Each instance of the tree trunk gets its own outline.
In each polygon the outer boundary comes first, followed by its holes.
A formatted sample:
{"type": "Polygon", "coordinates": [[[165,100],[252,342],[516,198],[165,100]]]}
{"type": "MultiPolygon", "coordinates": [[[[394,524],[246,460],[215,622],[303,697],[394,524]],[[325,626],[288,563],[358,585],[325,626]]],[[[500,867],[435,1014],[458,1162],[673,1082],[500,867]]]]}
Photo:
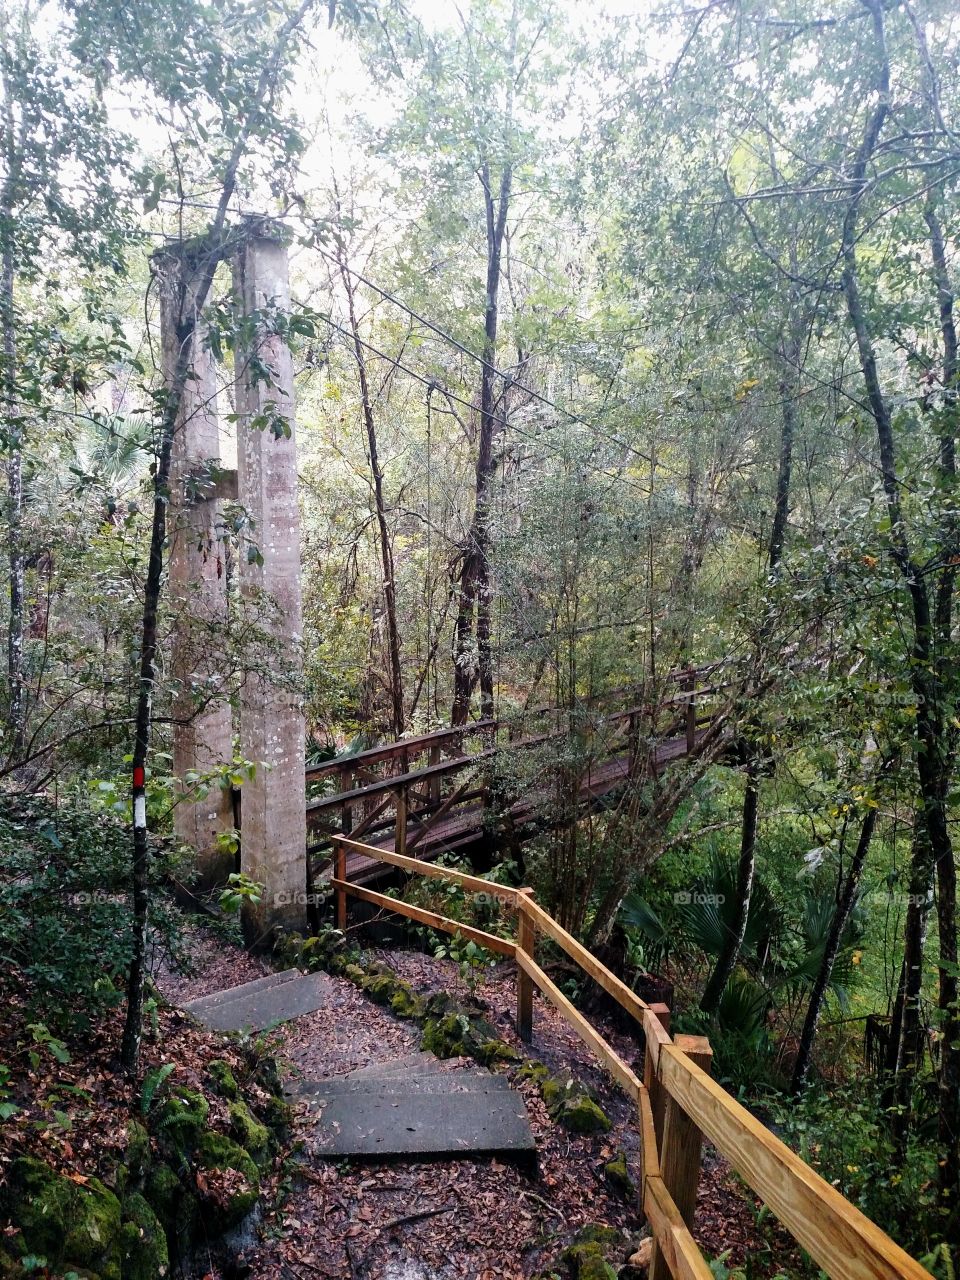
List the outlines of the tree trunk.
{"type": "Polygon", "coordinates": [[[394,736],[398,738],[403,734],[405,721],[401,658],[401,644],[398,625],[393,550],[384,497],[383,474],[379,458],[378,440],[372,399],[370,393],[364,349],[359,336],[352,282],[340,249],[337,254],[341,275],[347,298],[349,317],[360,384],[362,409],[365,426],[379,538],[384,600],[386,616],[391,695],[391,726],[394,736]]]}
{"type": "Polygon", "coordinates": [[[714,1014],[738,959],[747,928],[756,868],[755,853],[759,797],[757,763],[752,759],[748,766],[742,814],[741,843],[737,876],[737,912],[732,926],[700,1001],[700,1007],[705,1013],[714,1014]]]}
{"type": "Polygon", "coordinates": [[[493,692],[494,677],[491,642],[489,543],[491,483],[495,468],[493,449],[495,430],[495,388],[501,259],[512,185],[512,165],[507,162],[502,170],[498,196],[493,195],[489,166],[485,160],[479,173],[484,195],[487,243],[486,298],[480,393],[480,427],[475,479],[475,506],[461,571],[460,597],[454,642],[454,694],[450,723],[460,726],[466,722],[473,690],[479,676],[481,695],[481,715],[492,716],[494,707],[493,692]],[[477,659],[475,664],[471,654],[471,633],[474,612],[476,616],[477,659]]]}
{"type": "MultiPolygon", "coordinates": [[[[14,763],[23,755],[25,736],[24,638],[25,556],[23,541],[23,520],[22,433],[16,387],[16,338],[14,308],[14,254],[8,240],[4,245],[0,278],[0,303],[3,331],[3,396],[7,435],[7,475],[8,491],[7,514],[7,545],[9,576],[8,638],[7,655],[9,698],[7,724],[10,757],[14,763]]],[[[11,214],[5,207],[0,213],[0,221],[9,229],[11,214]]]]}
{"type": "Polygon", "coordinates": [[[791,1085],[792,1094],[799,1095],[802,1091],[808,1075],[817,1026],[843,936],[850,918],[876,824],[877,810],[871,806],[863,818],[858,844],[849,868],[828,936],[822,961],[810,997],[799,1043],[791,1085]]]}

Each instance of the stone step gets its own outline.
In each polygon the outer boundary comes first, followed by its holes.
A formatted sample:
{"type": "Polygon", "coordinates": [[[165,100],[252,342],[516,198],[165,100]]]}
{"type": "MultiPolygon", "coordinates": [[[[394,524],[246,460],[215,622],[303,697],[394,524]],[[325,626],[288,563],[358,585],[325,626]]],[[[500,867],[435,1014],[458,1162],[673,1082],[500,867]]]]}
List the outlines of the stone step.
{"type": "Polygon", "coordinates": [[[285,1091],[287,1098],[316,1105],[329,1098],[350,1094],[372,1093],[382,1096],[404,1096],[408,1094],[437,1094],[463,1092],[502,1091],[511,1088],[506,1078],[486,1072],[457,1071],[446,1074],[431,1074],[423,1076],[393,1077],[368,1077],[358,1080],[347,1077],[331,1078],[312,1081],[300,1081],[285,1091]]]}
{"type": "Polygon", "coordinates": [[[354,1158],[377,1159],[400,1156],[461,1158],[484,1155],[509,1155],[529,1163],[535,1160],[536,1148],[522,1097],[515,1090],[496,1087],[482,1090],[457,1090],[446,1077],[449,1092],[380,1092],[372,1080],[369,1089],[330,1096],[318,1113],[315,1134],[307,1143],[308,1152],[321,1159],[354,1158]]]}
{"type": "Polygon", "coordinates": [[[284,1022],[329,1006],[333,1001],[335,989],[331,979],[323,973],[300,974],[296,969],[277,975],[282,981],[269,983],[259,980],[191,1002],[183,1007],[208,1029],[225,1032],[260,1031],[276,1023],[284,1022]]]}
{"type": "Polygon", "coordinates": [[[258,979],[197,998],[184,1004],[183,1008],[197,1017],[197,1010],[219,1007],[234,998],[243,997],[253,992],[270,989],[301,976],[300,970],[292,968],[284,971],[269,973],[258,979]]]}
{"type": "Polygon", "coordinates": [[[348,1073],[348,1078],[355,1079],[370,1077],[403,1076],[409,1073],[418,1074],[443,1073],[454,1069],[449,1063],[437,1058],[435,1054],[425,1051],[420,1051],[413,1054],[399,1057],[383,1063],[374,1063],[358,1068],[348,1073]]]}

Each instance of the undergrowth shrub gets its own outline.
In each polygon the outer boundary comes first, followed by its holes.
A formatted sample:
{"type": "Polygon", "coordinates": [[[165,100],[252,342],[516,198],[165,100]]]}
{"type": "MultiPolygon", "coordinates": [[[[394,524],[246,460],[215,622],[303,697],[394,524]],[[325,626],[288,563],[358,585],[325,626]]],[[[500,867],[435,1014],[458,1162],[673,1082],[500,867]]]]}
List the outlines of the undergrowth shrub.
{"type": "MultiPolygon", "coordinates": [[[[75,806],[58,807],[42,797],[0,796],[0,965],[6,971],[17,970],[33,1011],[47,1023],[63,1028],[84,1029],[105,1009],[121,1001],[130,954],[132,916],[129,896],[131,841],[128,829],[112,816],[75,806]]],[[[168,934],[173,925],[158,907],[154,921],[168,934]]]]}

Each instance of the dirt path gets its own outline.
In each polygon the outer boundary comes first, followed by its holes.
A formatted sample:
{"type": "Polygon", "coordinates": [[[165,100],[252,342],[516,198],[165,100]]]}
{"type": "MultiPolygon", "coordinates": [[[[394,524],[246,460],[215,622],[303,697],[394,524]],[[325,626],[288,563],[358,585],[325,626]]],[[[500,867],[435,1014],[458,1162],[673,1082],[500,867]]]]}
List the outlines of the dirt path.
{"type": "MultiPolygon", "coordinates": [[[[579,1226],[600,1222],[635,1233],[642,1227],[635,1200],[608,1187],[602,1167],[622,1149],[637,1182],[638,1143],[631,1104],[604,1075],[552,1005],[536,999],[533,1045],[524,1051],[559,1073],[568,1072],[593,1088],[614,1127],[602,1137],[573,1136],[551,1122],[532,1082],[515,1082],[524,1097],[539,1153],[539,1169],[532,1175],[498,1159],[377,1164],[311,1162],[287,1179],[280,1207],[266,1218],[262,1240],[246,1258],[250,1277],[334,1277],[351,1280],[520,1280],[548,1267],[579,1226]]],[[[347,980],[334,978],[334,1007],[287,1023],[275,1036],[292,1073],[312,1078],[343,1074],[357,1067],[387,1062],[419,1049],[419,1029],[372,1003],[347,980]]],[[[732,1246],[731,1262],[767,1252],[752,1211],[722,1161],[707,1153],[695,1235],[711,1256],[732,1246]]],[[[259,977],[256,963],[218,940],[212,947],[201,931],[192,978],[159,975],[162,990],[177,1002],[259,977]]],[[[374,952],[419,990],[465,991],[454,963],[406,951],[374,952]]],[[[505,1040],[520,1048],[511,1024],[516,991],[513,967],[506,962],[494,969],[476,993],[505,1040]]],[[[637,1060],[637,1044],[601,1021],[601,1030],[627,1062],[637,1060]]],[[[309,1116],[300,1112],[296,1121],[301,1141],[309,1133],[309,1116]]]]}

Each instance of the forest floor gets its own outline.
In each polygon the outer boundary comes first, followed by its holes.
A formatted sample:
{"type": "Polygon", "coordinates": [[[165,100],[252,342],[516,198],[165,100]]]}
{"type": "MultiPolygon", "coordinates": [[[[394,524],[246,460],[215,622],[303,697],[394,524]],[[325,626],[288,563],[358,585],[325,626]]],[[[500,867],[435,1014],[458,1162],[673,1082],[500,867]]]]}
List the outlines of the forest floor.
{"type": "MultiPolygon", "coordinates": [[[[533,1046],[521,1046],[514,1033],[515,971],[506,961],[492,969],[475,993],[504,1040],[561,1074],[568,1073],[592,1088],[614,1127],[599,1137],[572,1135],[552,1123],[532,1081],[513,1082],[524,1098],[540,1156],[535,1174],[497,1158],[412,1163],[304,1162],[292,1182],[278,1164],[261,1239],[244,1258],[244,1272],[255,1278],[375,1280],[518,1280],[548,1269],[579,1227],[599,1222],[640,1235],[643,1224],[635,1199],[612,1190],[604,1176],[604,1164],[623,1150],[633,1177],[639,1183],[637,1138],[632,1107],[553,1008],[538,998],[535,1006],[533,1046]]],[[[294,1020],[273,1033],[277,1050],[293,1074],[316,1080],[418,1051],[420,1030],[373,1003],[345,979],[334,977],[334,1007],[294,1020]]],[[[729,1250],[728,1267],[750,1260],[754,1276],[770,1274],[798,1261],[795,1244],[768,1219],[757,1218],[759,1206],[716,1152],[706,1147],[694,1235],[710,1258],[729,1250]]],[[[177,1003],[237,985],[263,974],[262,963],[201,928],[191,929],[191,974],[160,973],[160,987],[167,1000],[177,1003]]],[[[454,963],[409,950],[368,952],[369,958],[384,960],[420,993],[469,994],[454,963]]],[[[638,1044],[603,1018],[591,1017],[626,1061],[637,1061],[638,1044]]],[[[297,1114],[294,1146],[308,1138],[311,1121],[305,1108],[297,1114]]]]}

